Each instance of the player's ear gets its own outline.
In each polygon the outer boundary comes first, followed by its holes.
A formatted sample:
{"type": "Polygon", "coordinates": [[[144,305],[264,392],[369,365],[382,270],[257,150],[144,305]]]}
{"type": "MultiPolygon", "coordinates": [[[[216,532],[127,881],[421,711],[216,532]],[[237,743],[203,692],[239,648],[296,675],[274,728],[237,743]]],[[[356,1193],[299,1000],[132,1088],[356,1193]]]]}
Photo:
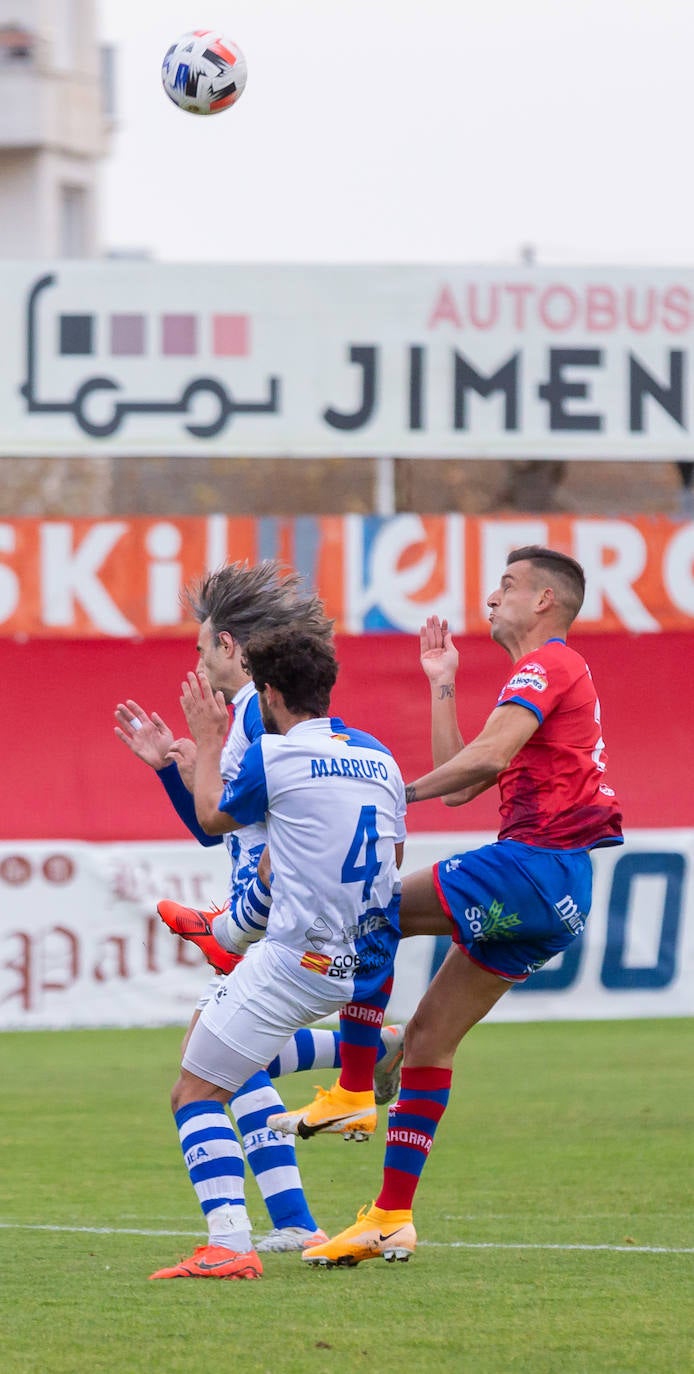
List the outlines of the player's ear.
{"type": "Polygon", "coordinates": [[[218,637],[227,657],[232,657],[235,650],[236,642],[231,634],[225,631],[221,631],[218,637]]]}

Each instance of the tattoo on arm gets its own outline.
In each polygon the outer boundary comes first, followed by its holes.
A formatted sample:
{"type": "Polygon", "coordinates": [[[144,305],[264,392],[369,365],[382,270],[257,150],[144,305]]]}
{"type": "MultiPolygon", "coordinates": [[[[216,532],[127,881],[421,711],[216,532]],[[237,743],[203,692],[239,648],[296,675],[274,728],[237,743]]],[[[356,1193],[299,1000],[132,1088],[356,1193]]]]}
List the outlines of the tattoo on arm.
{"type": "Polygon", "coordinates": [[[439,688],[439,699],[442,700],[448,698],[453,698],[455,695],[455,688],[453,684],[442,684],[439,688]]]}
{"type": "Polygon", "coordinates": [[[417,800],[416,788],[414,784],[408,784],[405,789],[406,801],[408,804],[417,800]]]}

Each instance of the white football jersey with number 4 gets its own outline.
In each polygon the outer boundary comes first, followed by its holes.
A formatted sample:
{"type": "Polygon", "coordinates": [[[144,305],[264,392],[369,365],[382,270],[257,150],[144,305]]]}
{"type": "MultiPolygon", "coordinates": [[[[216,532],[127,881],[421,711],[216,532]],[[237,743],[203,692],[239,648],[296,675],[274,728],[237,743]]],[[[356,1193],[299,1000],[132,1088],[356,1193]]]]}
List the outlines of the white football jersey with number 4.
{"type": "Polygon", "coordinates": [[[405,840],[405,794],[401,772],[389,751],[375,737],[350,729],[334,717],[299,722],[285,736],[265,734],[248,748],[236,778],[226,784],[219,808],[245,826],[266,819],[273,875],[272,904],[266,937],[310,974],[338,981],[346,1002],[380,985],[392,962],[398,937],[399,881],[394,847],[405,840]]]}

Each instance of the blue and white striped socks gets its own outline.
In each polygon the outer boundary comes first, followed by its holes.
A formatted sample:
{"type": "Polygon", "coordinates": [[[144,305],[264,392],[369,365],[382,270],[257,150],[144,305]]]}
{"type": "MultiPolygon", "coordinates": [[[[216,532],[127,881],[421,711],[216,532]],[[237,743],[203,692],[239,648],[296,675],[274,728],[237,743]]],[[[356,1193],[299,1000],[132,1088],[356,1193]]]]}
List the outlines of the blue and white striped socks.
{"type": "Polygon", "coordinates": [[[230,1105],[243,1141],[243,1146],[274,1228],[299,1227],[312,1231],[317,1230],[317,1224],[310,1211],[303,1189],[295,1152],[293,1136],[285,1136],[268,1129],[267,1120],[271,1114],[285,1111],[284,1105],[264,1070],[252,1076],[232,1098],[230,1105]]]}
{"type": "Polygon", "coordinates": [[[195,1192],[208,1224],[209,1243],[243,1253],[251,1249],[251,1229],[244,1198],[244,1168],[242,1152],[221,1103],[213,1101],[199,1101],[184,1106],[174,1114],[185,1163],[195,1192]]]}
{"type": "Polygon", "coordinates": [[[222,947],[228,951],[242,954],[251,944],[259,940],[265,933],[272,901],[272,894],[257,875],[236,895],[232,895],[230,907],[216,916],[212,922],[212,928],[215,938],[222,947]]]}

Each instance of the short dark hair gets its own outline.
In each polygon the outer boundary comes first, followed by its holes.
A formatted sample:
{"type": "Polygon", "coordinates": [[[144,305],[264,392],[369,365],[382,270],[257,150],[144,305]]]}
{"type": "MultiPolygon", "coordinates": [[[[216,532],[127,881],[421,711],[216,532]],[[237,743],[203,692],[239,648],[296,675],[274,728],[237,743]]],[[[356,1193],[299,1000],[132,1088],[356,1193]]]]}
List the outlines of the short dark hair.
{"type": "Polygon", "coordinates": [[[290,571],[276,559],[267,559],[253,565],[243,561],[229,564],[188,585],[184,591],[184,599],[194,618],[200,623],[209,620],[216,643],[222,632],[227,632],[244,647],[255,630],[270,630],[289,624],[300,623],[306,631],[318,637],[331,638],[333,626],[318,595],[307,588],[299,573],[290,571]]]}
{"type": "Polygon", "coordinates": [[[243,662],[259,692],[269,685],[281,692],[287,709],[293,713],[321,717],[328,714],[331,692],[338,675],[338,666],[333,643],[325,638],[305,631],[301,624],[253,634],[245,646],[243,662]]]}
{"type": "Polygon", "coordinates": [[[584,601],[586,581],[583,567],[572,557],[559,551],[536,545],[531,545],[512,550],[507,559],[507,565],[521,561],[528,561],[539,570],[557,579],[560,601],[572,621],[578,614],[584,601]]]}

